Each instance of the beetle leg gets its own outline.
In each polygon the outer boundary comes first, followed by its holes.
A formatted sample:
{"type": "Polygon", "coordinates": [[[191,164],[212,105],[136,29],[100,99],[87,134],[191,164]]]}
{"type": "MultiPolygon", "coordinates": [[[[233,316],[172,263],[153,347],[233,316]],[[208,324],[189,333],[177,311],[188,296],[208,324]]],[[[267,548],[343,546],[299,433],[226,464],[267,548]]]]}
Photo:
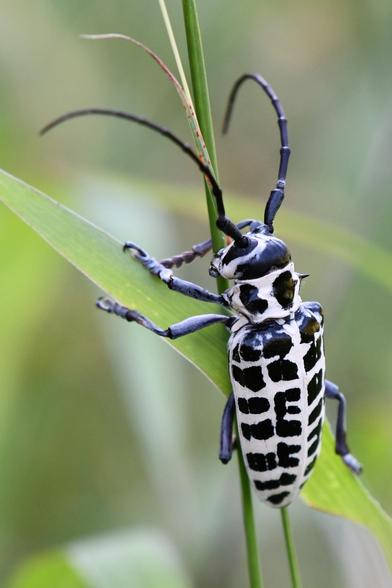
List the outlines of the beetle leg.
{"type": "Polygon", "coordinates": [[[338,401],[338,411],[336,427],[335,444],[335,450],[337,454],[341,456],[346,465],[356,474],[360,474],[362,470],[362,466],[352,454],[351,454],[346,441],[346,401],[344,396],[340,391],[337,385],[327,379],[325,382],[325,394],[326,398],[334,399],[338,401]]]}
{"type": "Polygon", "coordinates": [[[233,427],[233,423],[235,411],[235,402],[233,393],[231,393],[227,401],[223,412],[221,424],[220,443],[220,447],[219,458],[223,464],[227,464],[231,460],[233,448],[232,431],[233,427]]]}
{"type": "Polygon", "coordinates": [[[156,276],[167,285],[169,289],[179,292],[187,296],[203,301],[221,304],[227,307],[227,303],[222,295],[213,293],[191,282],[186,281],[174,276],[171,270],[167,268],[134,243],[130,242],[126,242],[123,247],[124,251],[130,250],[133,251],[133,255],[151,274],[156,276]]]}
{"type": "Polygon", "coordinates": [[[129,322],[135,322],[160,336],[175,339],[194,332],[217,323],[221,323],[229,327],[236,318],[218,314],[208,314],[191,317],[170,326],[166,329],[162,329],[156,325],[146,317],[137,311],[121,305],[109,299],[101,298],[96,301],[96,306],[100,309],[124,319],[129,322]]]}
{"type": "MultiPolygon", "coordinates": [[[[188,264],[194,261],[197,257],[200,258],[207,254],[212,248],[212,239],[207,240],[192,246],[190,250],[181,253],[165,259],[161,260],[160,263],[167,268],[177,267],[176,268],[181,267],[184,263],[188,264]]],[[[237,228],[241,229],[251,225],[253,223],[258,223],[252,219],[247,219],[237,224],[237,228]]]]}

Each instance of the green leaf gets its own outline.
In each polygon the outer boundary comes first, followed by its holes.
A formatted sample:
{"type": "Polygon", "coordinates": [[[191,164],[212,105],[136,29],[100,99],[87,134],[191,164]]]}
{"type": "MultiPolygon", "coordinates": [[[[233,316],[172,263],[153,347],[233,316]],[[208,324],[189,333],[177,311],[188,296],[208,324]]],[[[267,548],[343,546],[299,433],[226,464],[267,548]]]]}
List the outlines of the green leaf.
{"type": "MultiPolygon", "coordinates": [[[[163,327],[189,316],[215,310],[212,306],[192,300],[170,291],[155,278],[151,277],[137,262],[122,253],[120,243],[104,232],[74,213],[23,182],[4,172],[0,172],[0,199],[34,229],[60,253],[95,283],[124,305],[137,308],[163,327]]],[[[306,501],[314,507],[345,517],[364,525],[374,532],[384,547],[389,558],[392,551],[392,530],[391,521],[334,453],[331,435],[327,427],[324,431],[323,451],[312,478],[305,488],[304,495],[306,501]]],[[[313,234],[312,246],[329,253],[332,242],[334,254],[354,265],[361,272],[386,287],[392,289],[391,277],[383,269],[391,266],[391,254],[353,234],[323,222],[286,212],[281,215],[283,232],[293,240],[303,243],[309,242],[313,234]],[[371,268],[369,262],[370,258],[374,262],[371,268]]],[[[206,374],[212,382],[226,394],[230,392],[225,345],[226,335],[223,327],[217,326],[177,341],[169,343],[206,374]]],[[[175,206],[184,213],[201,214],[198,203],[187,197],[183,189],[177,193],[172,189],[163,194],[165,198],[165,206],[175,206]]],[[[229,203],[237,218],[250,216],[251,202],[243,199],[240,206],[235,201],[229,203]]]]}
{"type": "Polygon", "coordinates": [[[329,424],[326,423],[323,430],[323,438],[322,451],[318,460],[311,478],[304,488],[301,494],[307,504],[315,509],[347,518],[370,529],[379,540],[384,549],[387,560],[392,568],[392,520],[383,510],[380,505],[368,492],[358,477],[354,476],[336,455],[334,449],[334,439],[329,424]]]}
{"type": "Polygon", "coordinates": [[[160,532],[140,530],[109,535],[78,542],[62,549],[31,558],[16,571],[6,585],[6,588],[134,588],[190,588],[190,583],[183,570],[173,547],[160,532]]]}
{"type": "MultiPolygon", "coordinates": [[[[199,302],[169,291],[160,281],[150,275],[130,256],[122,253],[122,244],[106,233],[45,195],[5,172],[0,172],[0,199],[46,240],[49,244],[92,281],[118,301],[147,315],[161,326],[182,320],[188,316],[212,312],[220,312],[219,308],[199,302]]],[[[224,327],[219,325],[170,343],[208,376],[211,381],[228,394],[230,390],[225,349],[226,334],[224,327]]]]}

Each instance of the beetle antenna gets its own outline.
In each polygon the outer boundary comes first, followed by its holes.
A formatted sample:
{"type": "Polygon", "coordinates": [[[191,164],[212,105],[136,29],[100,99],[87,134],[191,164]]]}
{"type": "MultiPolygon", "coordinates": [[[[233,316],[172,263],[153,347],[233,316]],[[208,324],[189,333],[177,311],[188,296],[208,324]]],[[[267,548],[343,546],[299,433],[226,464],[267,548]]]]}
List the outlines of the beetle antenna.
{"type": "Polygon", "coordinates": [[[66,113],[55,119],[45,126],[40,132],[41,136],[45,134],[57,126],[74,118],[90,115],[104,115],[119,118],[139,124],[157,132],[166,137],[174,143],[195,162],[198,167],[210,183],[212,192],[216,200],[218,213],[217,226],[227,235],[231,237],[240,245],[245,246],[245,237],[231,220],[226,217],[221,188],[217,182],[209,166],[201,160],[189,145],[185,143],[169,130],[140,116],[117,110],[98,108],[87,108],[73,111],[66,113]]]}
{"type": "Polygon", "coordinates": [[[227,133],[229,126],[236,97],[239,89],[246,80],[253,80],[261,87],[268,96],[278,116],[278,121],[281,145],[280,152],[280,159],[277,183],[275,188],[271,193],[266,205],[264,216],[264,222],[273,233],[273,220],[284,198],[284,192],[289,158],[291,151],[288,142],[288,138],[287,121],[283,107],[280,100],[269,83],[261,76],[257,74],[244,74],[235,82],[231,91],[229,97],[223,124],[223,134],[227,133]]]}

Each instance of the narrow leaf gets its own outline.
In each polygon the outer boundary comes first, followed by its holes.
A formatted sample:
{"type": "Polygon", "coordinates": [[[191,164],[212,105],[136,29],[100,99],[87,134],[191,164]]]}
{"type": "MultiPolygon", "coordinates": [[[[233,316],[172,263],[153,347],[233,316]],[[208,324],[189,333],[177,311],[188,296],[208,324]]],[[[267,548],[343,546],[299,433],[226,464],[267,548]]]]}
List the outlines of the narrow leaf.
{"type": "Polygon", "coordinates": [[[190,588],[190,582],[183,570],[177,555],[173,547],[162,533],[144,529],[137,531],[126,531],[74,543],[62,549],[40,555],[28,560],[15,572],[7,583],[5,588],[130,588],[190,588]]]}
{"type": "MultiPolygon", "coordinates": [[[[163,327],[192,315],[221,311],[214,305],[202,303],[170,291],[157,279],[151,276],[132,258],[122,252],[122,244],[106,233],[55,201],[4,171],[0,171],[0,199],[46,240],[50,245],[99,287],[123,304],[131,308],[136,308],[163,327]]],[[[231,391],[227,373],[227,361],[225,349],[226,334],[224,327],[217,325],[208,329],[169,343],[207,374],[205,375],[227,394],[231,391]]]]}
{"type": "MultiPolygon", "coordinates": [[[[107,234],[79,216],[28,185],[5,172],[0,172],[0,199],[35,230],[62,255],[99,286],[124,305],[137,308],[163,327],[188,316],[216,310],[213,306],[195,301],[170,291],[155,278],[151,277],[138,263],[122,253],[120,243],[107,234]]],[[[392,526],[389,518],[369,495],[359,480],[354,477],[335,454],[331,435],[327,425],[324,429],[323,450],[314,475],[303,491],[306,501],[313,507],[348,518],[366,526],[378,537],[389,558],[392,551],[392,526]]],[[[390,267],[391,255],[379,248],[375,248],[385,264],[383,269],[378,266],[370,272],[367,267],[366,259],[376,259],[374,245],[369,244],[363,239],[329,226],[319,221],[315,228],[312,220],[292,215],[298,224],[292,238],[305,231],[298,230],[298,225],[311,232],[317,231],[317,237],[312,244],[319,243],[321,235],[321,249],[334,242],[334,253],[339,253],[363,272],[388,288],[392,290],[392,280],[384,277],[386,267],[390,267]],[[344,254],[346,246],[355,243],[366,261],[361,260],[358,253],[344,254]]],[[[217,326],[170,343],[209,377],[212,382],[226,394],[230,392],[225,345],[226,335],[222,327],[217,326]]],[[[197,215],[197,207],[192,202],[193,212],[197,215]]],[[[182,190],[181,206],[186,201],[182,190]]],[[[241,212],[247,212],[247,206],[243,206],[241,212]]],[[[284,230],[290,230],[288,220],[284,230]]]]}
{"type": "Polygon", "coordinates": [[[368,492],[358,477],[354,476],[336,455],[334,449],[334,439],[329,424],[325,423],[323,434],[322,451],[315,467],[314,473],[304,488],[301,495],[309,506],[327,513],[343,517],[367,527],[378,539],[383,547],[388,562],[392,570],[392,520],[383,510],[378,502],[368,492]]]}

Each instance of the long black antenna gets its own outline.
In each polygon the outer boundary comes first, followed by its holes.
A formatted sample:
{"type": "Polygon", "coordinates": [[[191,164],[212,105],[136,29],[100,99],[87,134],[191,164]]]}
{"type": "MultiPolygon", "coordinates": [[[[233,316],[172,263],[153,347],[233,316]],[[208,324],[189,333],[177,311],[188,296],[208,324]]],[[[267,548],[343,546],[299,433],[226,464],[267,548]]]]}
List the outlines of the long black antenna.
{"type": "Polygon", "coordinates": [[[260,86],[269,97],[278,116],[278,122],[280,133],[281,148],[280,149],[280,162],[276,187],[271,193],[266,205],[264,216],[264,221],[273,233],[273,220],[284,198],[284,192],[289,158],[291,150],[288,144],[288,138],[287,121],[283,107],[278,97],[271,86],[261,75],[255,74],[244,74],[235,82],[231,91],[229,97],[223,124],[223,134],[227,133],[229,126],[236,97],[239,89],[246,80],[253,80],[260,86]]]}
{"type": "Polygon", "coordinates": [[[226,217],[221,189],[216,180],[209,166],[200,159],[190,146],[181,140],[169,130],[146,119],[146,118],[117,110],[98,108],[87,108],[69,112],[64,114],[50,122],[40,131],[40,135],[43,135],[57,126],[74,118],[90,115],[106,115],[134,122],[157,132],[166,137],[174,143],[195,162],[199,169],[207,178],[211,186],[212,192],[216,200],[218,212],[217,226],[227,235],[231,237],[241,246],[245,246],[245,242],[246,238],[232,221],[226,217]]]}

